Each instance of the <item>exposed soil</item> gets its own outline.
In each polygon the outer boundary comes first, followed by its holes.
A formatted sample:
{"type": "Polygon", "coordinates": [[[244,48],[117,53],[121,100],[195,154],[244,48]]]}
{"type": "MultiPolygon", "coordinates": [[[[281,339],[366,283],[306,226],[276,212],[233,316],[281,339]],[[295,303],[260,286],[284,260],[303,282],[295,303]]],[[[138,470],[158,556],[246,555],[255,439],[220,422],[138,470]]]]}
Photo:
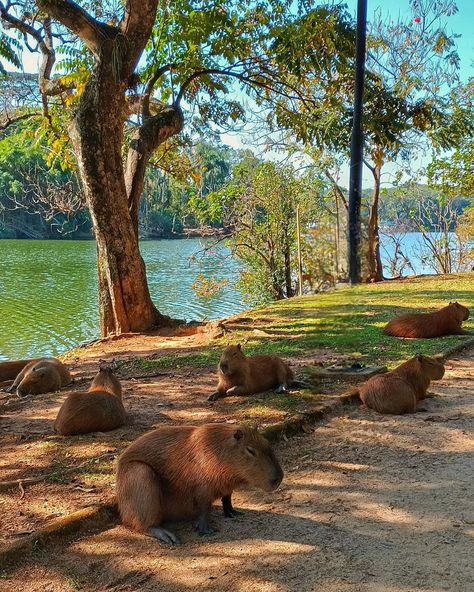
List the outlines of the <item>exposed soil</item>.
{"type": "MultiPolygon", "coordinates": [[[[212,342],[209,335],[198,333],[183,336],[142,335],[95,343],[65,356],[75,380],[72,390],[86,390],[98,368],[99,360],[115,360],[118,364],[117,374],[121,380],[128,417],[127,425],[111,432],[65,438],[54,433],[53,424],[58,411],[69,390],[19,399],[14,395],[0,394],[0,482],[46,476],[42,482],[25,486],[25,496],[19,487],[6,491],[0,490],[0,543],[40,527],[48,520],[88,505],[111,501],[114,494],[114,463],[121,450],[145,431],[166,423],[248,422],[263,426],[284,420],[293,414],[307,410],[318,401],[344,389],[344,384],[335,380],[318,382],[317,393],[293,391],[288,398],[270,393],[252,397],[229,397],[210,404],[207,399],[216,387],[215,367],[195,368],[177,365],[157,371],[143,369],[136,361],[141,358],[157,360],[160,356],[175,356],[205,351],[212,342]]],[[[290,361],[297,374],[309,363],[336,361],[345,357],[326,350],[319,350],[290,361]]]]}
{"type": "MultiPolygon", "coordinates": [[[[116,525],[102,532],[82,534],[37,550],[12,571],[4,571],[0,586],[5,592],[62,591],[69,590],[129,592],[154,590],[180,592],[195,590],[258,592],[316,591],[335,592],[438,592],[442,590],[470,592],[474,589],[474,563],[472,556],[474,530],[474,507],[472,491],[474,472],[474,350],[448,362],[445,379],[432,387],[433,398],[426,400],[427,413],[388,418],[355,407],[341,417],[332,417],[308,434],[296,437],[277,448],[286,473],[282,487],[275,493],[243,492],[235,495],[235,505],[246,513],[235,520],[225,520],[217,507],[214,512],[214,521],[221,531],[211,538],[200,538],[187,523],[173,528],[184,544],[172,549],[116,525]]],[[[32,506],[50,503],[48,492],[37,486],[28,488],[23,499],[14,491],[17,513],[38,511],[32,506]]],[[[110,440],[100,437],[95,441],[96,453],[111,447],[110,440]]],[[[74,497],[74,484],[66,484],[63,494],[74,497]]],[[[89,504],[88,493],[81,492],[82,505],[89,504]]],[[[111,484],[105,497],[112,496],[111,484]]],[[[19,453],[17,462],[24,461],[19,453]]]]}

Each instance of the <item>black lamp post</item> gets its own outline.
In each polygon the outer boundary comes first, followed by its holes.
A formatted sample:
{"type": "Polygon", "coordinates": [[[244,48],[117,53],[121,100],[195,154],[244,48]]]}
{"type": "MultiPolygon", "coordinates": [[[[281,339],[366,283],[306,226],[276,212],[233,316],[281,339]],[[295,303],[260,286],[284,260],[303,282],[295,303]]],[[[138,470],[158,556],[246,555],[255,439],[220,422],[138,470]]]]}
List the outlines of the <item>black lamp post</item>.
{"type": "Polygon", "coordinates": [[[364,80],[365,68],[366,42],[367,0],[358,0],[356,40],[356,63],[353,120],[351,143],[350,176],[349,185],[348,234],[348,257],[349,281],[351,285],[360,283],[361,279],[360,250],[361,225],[360,218],[362,183],[363,155],[363,146],[364,142],[362,125],[364,80]]]}

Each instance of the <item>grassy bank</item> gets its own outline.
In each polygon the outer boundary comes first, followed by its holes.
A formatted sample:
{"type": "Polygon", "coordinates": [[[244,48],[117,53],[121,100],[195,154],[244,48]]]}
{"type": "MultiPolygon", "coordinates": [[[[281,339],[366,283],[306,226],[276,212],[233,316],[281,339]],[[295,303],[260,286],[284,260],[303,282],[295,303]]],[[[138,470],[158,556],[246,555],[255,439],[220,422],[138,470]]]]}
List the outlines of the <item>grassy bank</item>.
{"type": "MultiPolygon", "coordinates": [[[[228,344],[242,343],[247,354],[264,353],[278,353],[286,357],[299,357],[321,350],[358,359],[368,364],[378,363],[393,366],[416,353],[435,354],[463,341],[466,337],[452,336],[434,339],[411,340],[393,338],[382,333],[383,326],[393,317],[404,313],[433,311],[455,300],[474,310],[474,274],[457,274],[446,276],[429,276],[333,290],[325,293],[287,300],[256,308],[226,321],[225,325],[227,329],[225,336],[212,342],[212,346],[201,351],[161,357],[151,360],[134,360],[133,364],[147,370],[182,366],[203,367],[216,363],[222,348],[228,344]]],[[[474,323],[471,317],[463,326],[474,332],[474,323]]]]}

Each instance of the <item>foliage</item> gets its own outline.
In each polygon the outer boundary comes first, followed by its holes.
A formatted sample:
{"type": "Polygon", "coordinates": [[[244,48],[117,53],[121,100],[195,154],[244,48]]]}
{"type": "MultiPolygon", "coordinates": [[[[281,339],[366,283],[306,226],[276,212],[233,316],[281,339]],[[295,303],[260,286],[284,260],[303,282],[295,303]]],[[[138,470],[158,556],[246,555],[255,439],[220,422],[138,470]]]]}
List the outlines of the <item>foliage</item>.
{"type": "Polygon", "coordinates": [[[428,167],[428,174],[430,185],[448,195],[455,196],[474,196],[474,113],[472,96],[474,91],[474,78],[471,78],[466,84],[460,85],[450,93],[451,116],[447,122],[437,130],[434,136],[436,150],[431,163],[428,167]],[[444,150],[446,136],[450,138],[450,151],[444,150]]]}
{"type": "Polygon", "coordinates": [[[297,264],[296,257],[296,207],[299,206],[303,232],[311,218],[315,202],[314,196],[318,190],[317,186],[311,185],[304,179],[298,177],[290,166],[283,166],[268,162],[260,164],[255,159],[247,158],[234,167],[233,178],[227,187],[222,190],[228,201],[229,215],[233,230],[232,237],[229,242],[235,256],[243,262],[244,270],[239,281],[239,285],[247,297],[261,302],[275,299],[288,298],[294,294],[295,288],[297,264]]]}
{"type": "Polygon", "coordinates": [[[3,60],[9,64],[15,66],[16,68],[20,68],[21,64],[19,56],[20,43],[15,39],[1,31],[0,32],[0,75],[6,74],[5,64],[4,66],[3,60]]]}
{"type": "Polygon", "coordinates": [[[90,224],[88,216],[82,211],[83,203],[74,173],[69,170],[63,170],[58,161],[49,164],[46,159],[47,154],[31,136],[29,127],[25,123],[0,137],[0,212],[4,230],[0,231],[1,235],[11,236],[16,234],[29,237],[55,237],[62,234],[69,234],[78,231],[89,232],[90,224]]]}

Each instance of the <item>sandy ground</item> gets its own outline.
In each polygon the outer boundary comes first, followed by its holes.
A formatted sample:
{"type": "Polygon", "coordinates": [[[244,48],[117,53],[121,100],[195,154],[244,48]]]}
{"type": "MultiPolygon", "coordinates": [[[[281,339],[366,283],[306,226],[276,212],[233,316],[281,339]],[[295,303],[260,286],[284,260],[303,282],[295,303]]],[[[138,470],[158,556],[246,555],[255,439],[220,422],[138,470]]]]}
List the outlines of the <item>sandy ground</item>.
{"type": "MultiPolygon", "coordinates": [[[[179,367],[165,368],[151,376],[145,376],[141,367],[132,366],[119,367],[117,374],[121,381],[128,418],[126,425],[114,431],[65,438],[54,433],[53,424],[60,406],[66,397],[68,390],[19,399],[14,395],[0,393],[0,482],[54,475],[39,483],[27,486],[23,497],[19,488],[0,492],[0,544],[38,528],[53,518],[86,506],[114,500],[114,460],[126,446],[144,432],[164,424],[194,424],[210,422],[233,422],[246,421],[263,426],[283,420],[314,405],[323,393],[342,392],[348,386],[334,380],[318,386],[318,396],[304,391],[290,393],[294,404],[288,408],[279,404],[282,397],[269,393],[253,397],[229,397],[211,404],[207,399],[216,387],[215,365],[204,368],[179,367]]],[[[198,352],[209,346],[209,337],[198,334],[187,336],[146,335],[94,344],[71,355],[68,364],[75,379],[73,390],[86,390],[98,369],[99,361],[114,359],[120,364],[140,357],[155,358],[198,352]]],[[[304,365],[338,359],[338,355],[322,349],[290,362],[298,375],[304,365]]]]}
{"type": "Polygon", "coordinates": [[[251,592],[323,591],[328,592],[437,592],[443,590],[467,592],[474,591],[474,507],[472,488],[474,473],[474,349],[461,358],[448,361],[446,378],[431,389],[435,396],[427,400],[427,412],[401,417],[384,417],[359,409],[349,409],[346,416],[333,417],[312,432],[281,444],[277,449],[286,473],[282,486],[276,493],[242,492],[235,496],[235,505],[246,512],[235,520],[224,519],[217,507],[213,519],[220,532],[211,538],[200,538],[187,523],[173,528],[184,543],[178,548],[169,548],[117,525],[98,533],[85,533],[38,550],[11,571],[1,572],[1,592],[65,591],[70,590],[127,592],[142,591],[182,592],[196,590],[251,592]]]}

